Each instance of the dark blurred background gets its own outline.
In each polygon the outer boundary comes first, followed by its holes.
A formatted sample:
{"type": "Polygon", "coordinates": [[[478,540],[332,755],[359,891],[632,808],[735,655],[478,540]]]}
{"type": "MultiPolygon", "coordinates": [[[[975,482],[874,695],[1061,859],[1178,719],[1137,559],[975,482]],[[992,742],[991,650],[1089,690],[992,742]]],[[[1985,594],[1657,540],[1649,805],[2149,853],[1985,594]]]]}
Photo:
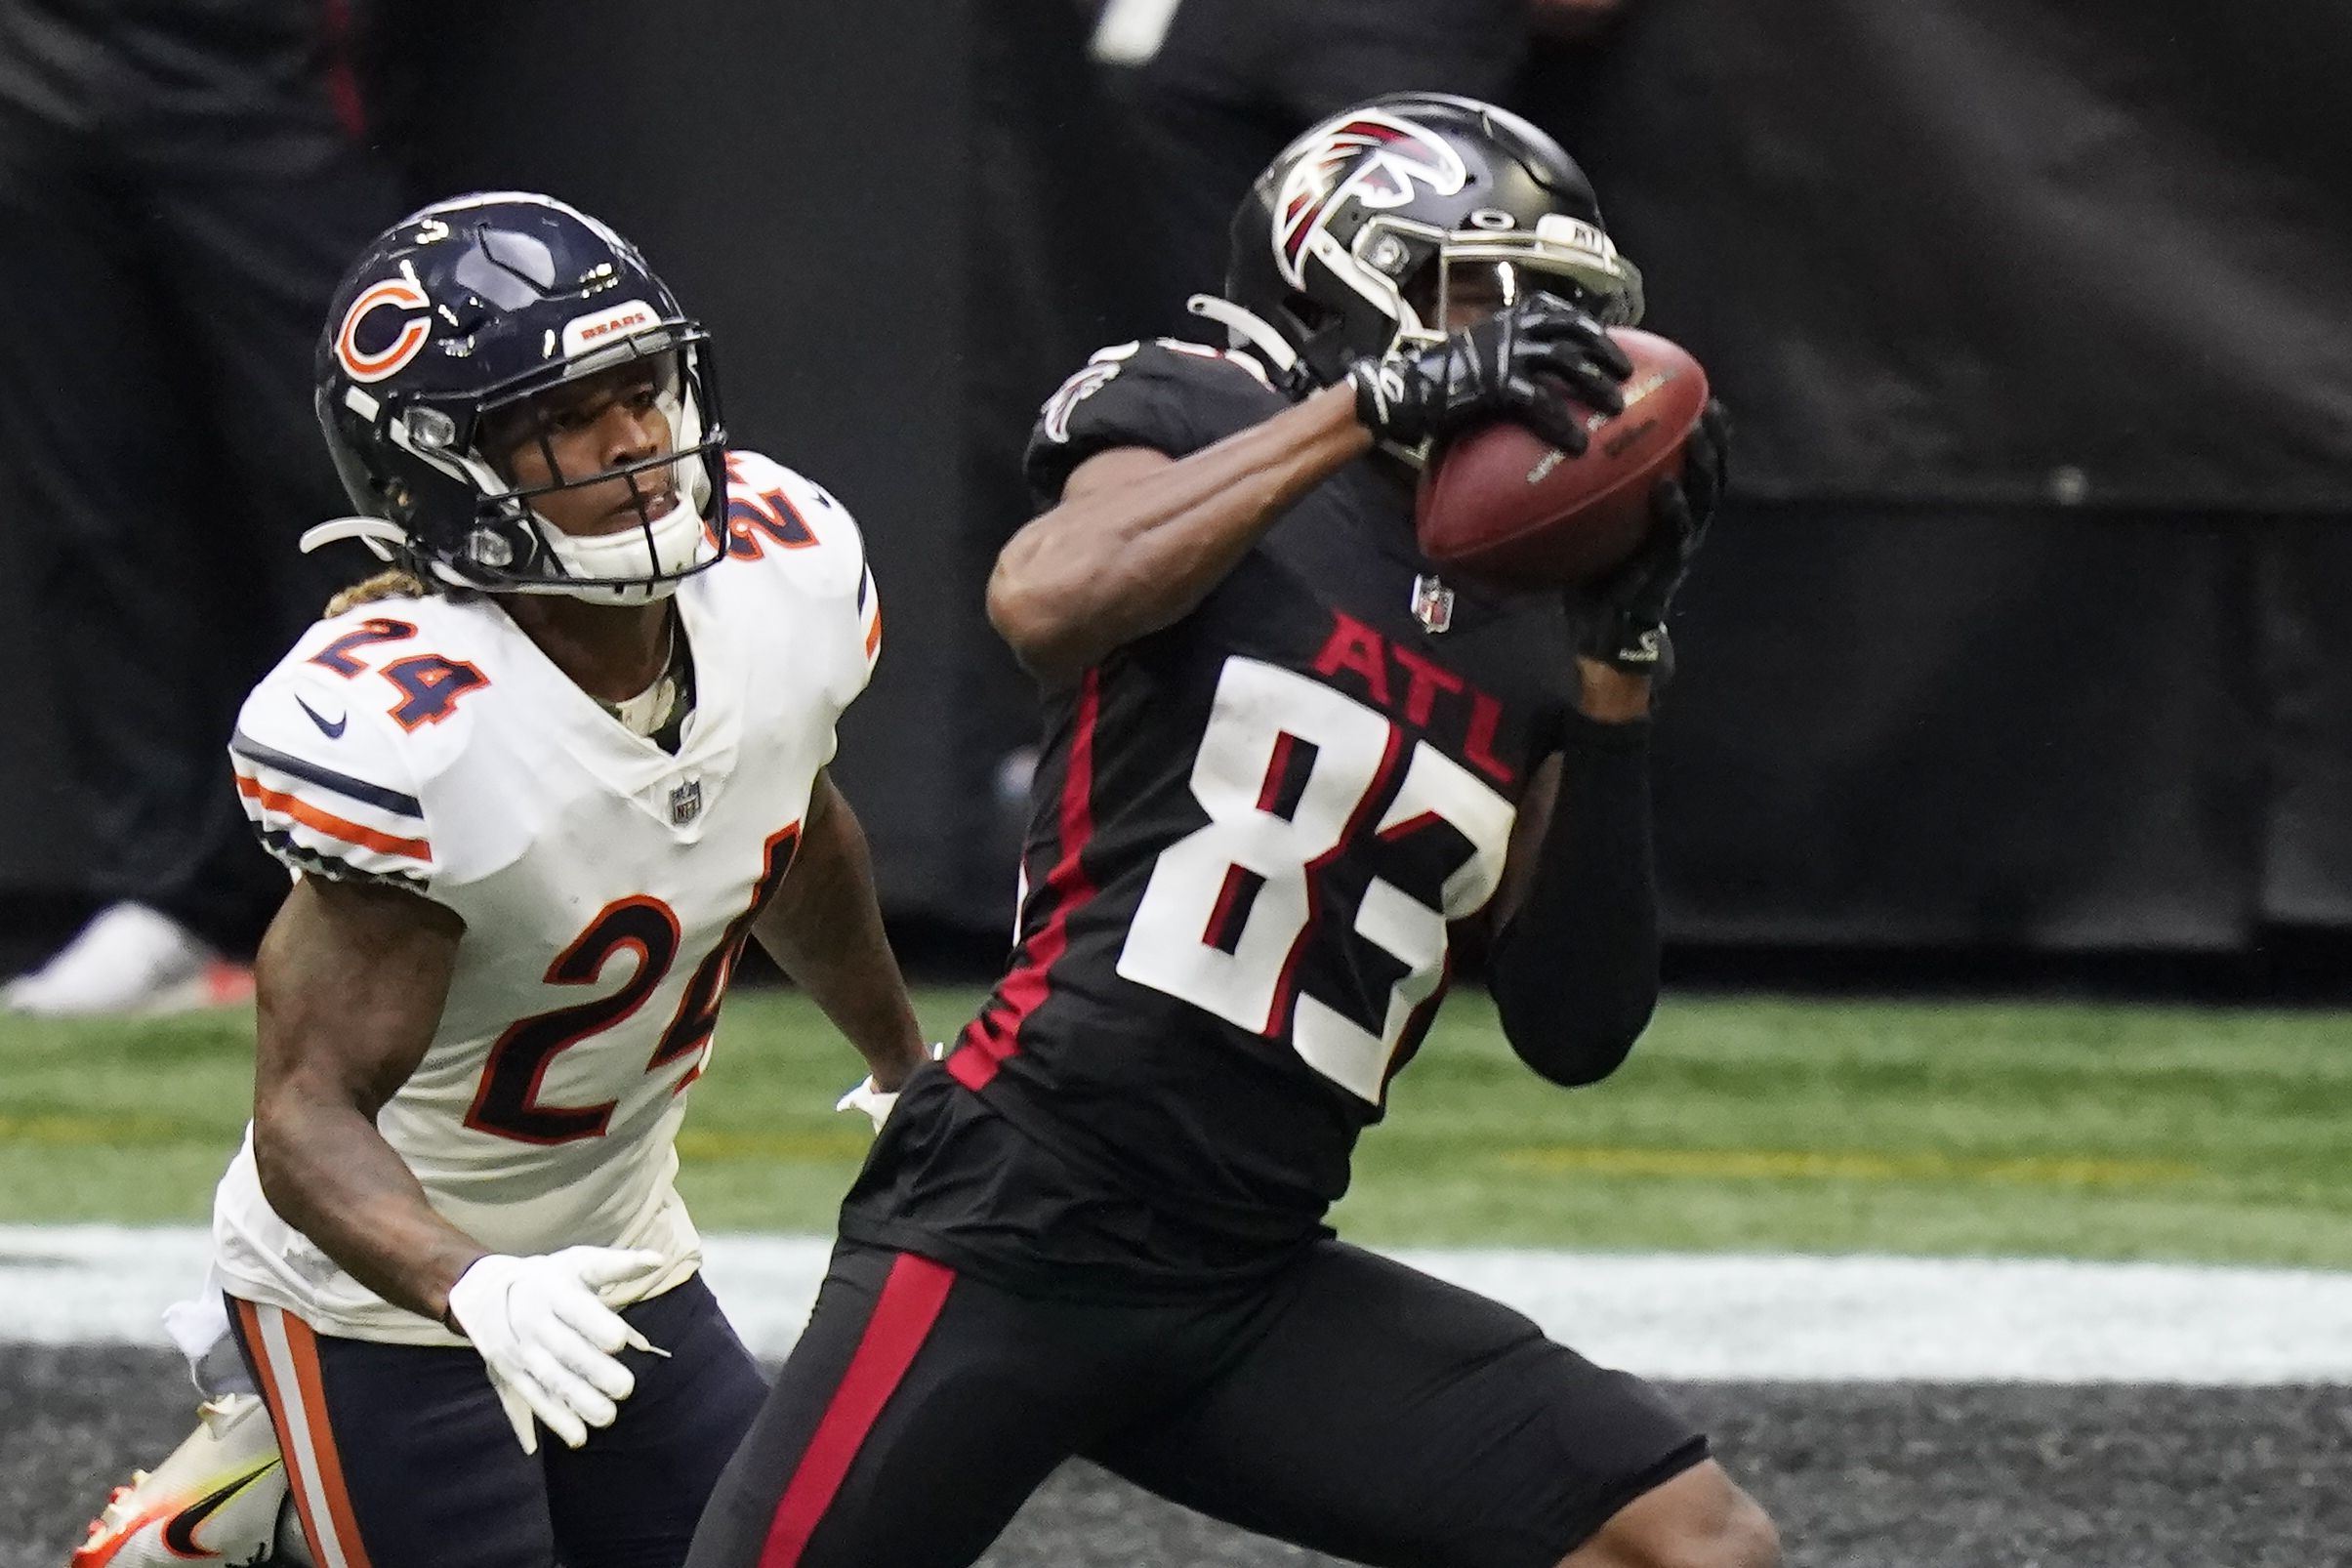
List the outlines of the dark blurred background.
{"type": "MultiPolygon", "coordinates": [[[[1557,133],[1592,175],[1617,240],[1648,274],[1651,325],[1698,352],[1739,421],[1734,497],[1676,613],[1684,665],[1661,727],[1659,831],[1668,926],[1679,973],[1806,982],[1910,968],[1961,977],[2115,973],[2156,987],[2197,974],[2263,990],[2352,972],[2352,392],[2351,119],[2337,108],[2352,14],[2320,0],[2274,0],[2259,26],[2218,0],[901,0],[844,7],[699,0],[654,5],[413,0],[368,21],[372,137],[419,198],[475,186],[544,187],[611,220],[716,330],[732,433],[833,486],[863,519],[887,609],[887,656],[846,728],[838,772],[874,838],[887,904],[915,962],[986,963],[1008,922],[1029,696],[979,613],[986,562],[1025,515],[1016,456],[1036,404],[1096,346],[1179,327],[1248,175],[1315,115],[1358,97],[1412,85],[1499,97],[1557,133]]],[[[36,960],[91,911],[86,802],[50,706],[25,684],[0,753],[0,970],[36,960]]],[[[0,669],[42,660],[21,575],[0,573],[0,669]]],[[[46,525],[0,490],[0,530],[22,543],[46,525]]],[[[109,0],[117,10],[233,11],[238,0],[109,0]]],[[[73,9],[68,0],[0,0],[0,12],[73,9]]]]}

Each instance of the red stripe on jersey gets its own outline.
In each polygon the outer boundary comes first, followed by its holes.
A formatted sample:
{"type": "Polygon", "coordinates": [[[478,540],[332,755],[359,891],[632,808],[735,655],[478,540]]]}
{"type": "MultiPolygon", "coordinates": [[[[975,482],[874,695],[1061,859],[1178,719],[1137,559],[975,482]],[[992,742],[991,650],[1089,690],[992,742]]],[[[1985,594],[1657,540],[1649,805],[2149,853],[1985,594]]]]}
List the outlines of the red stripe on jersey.
{"type": "Polygon", "coordinates": [[[1298,969],[1321,918],[1321,873],[1361,837],[1376,802],[1384,795],[1405,752],[1403,727],[1391,724],[1384,754],[1372,785],[1359,802],[1342,833],[1330,849],[1306,863],[1304,870],[1307,898],[1306,920],[1294,939],[1283,968],[1265,1024],[1259,1032],[1271,1038],[1284,1038],[1295,998],[1298,969]]]}
{"type": "Polygon", "coordinates": [[[1228,924],[1246,889],[1254,883],[1261,883],[1263,879],[1241,865],[1230,865],[1227,870],[1217,900],[1200,939],[1204,945],[1230,952],[1234,949],[1227,944],[1228,924]]]}
{"type": "Polygon", "coordinates": [[[1099,671],[1089,669],[1083,681],[1059,806],[1060,858],[1048,876],[1044,888],[1054,900],[1046,926],[1023,946],[1022,958],[964,1035],[959,1047],[947,1059],[948,1071],[968,1089],[978,1091],[992,1079],[1003,1061],[1017,1051],[1019,1029],[1051,991],[1050,970],[1068,947],[1068,918],[1094,893],[1082,865],[1082,853],[1093,832],[1091,801],[1094,732],[1099,715],[1099,671]]]}
{"type": "Polygon", "coordinates": [[[952,1268],[911,1254],[901,1254],[895,1260],[847,1367],[779,1502],[758,1562],[758,1568],[797,1568],[812,1533],[832,1504],[856,1456],[938,1318],[956,1275],[952,1268]]]}
{"type": "Polygon", "coordinates": [[[1257,807],[1259,812],[1274,814],[1288,777],[1296,739],[1287,729],[1278,732],[1257,807]]]}

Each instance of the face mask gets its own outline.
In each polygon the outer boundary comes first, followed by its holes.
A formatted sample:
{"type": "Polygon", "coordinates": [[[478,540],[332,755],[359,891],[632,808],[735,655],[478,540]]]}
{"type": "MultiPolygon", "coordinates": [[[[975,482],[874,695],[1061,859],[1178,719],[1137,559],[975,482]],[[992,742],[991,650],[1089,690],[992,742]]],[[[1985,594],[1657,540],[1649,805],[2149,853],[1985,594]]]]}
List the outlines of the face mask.
{"type": "Polygon", "coordinates": [[[707,469],[690,451],[702,439],[699,411],[674,389],[657,396],[674,433],[674,447],[689,453],[671,466],[678,501],[671,511],[651,524],[590,537],[569,536],[536,514],[534,519],[547,550],[573,581],[557,591],[571,597],[601,603],[645,603],[668,598],[677,591],[679,578],[717,557],[702,519],[710,493],[707,469]],[[667,579],[645,583],[647,576],[667,579]]]}
{"type": "Polygon", "coordinates": [[[715,558],[699,511],[681,488],[678,505],[647,528],[641,526],[594,537],[569,537],[542,518],[536,519],[548,552],[575,581],[557,590],[567,596],[603,603],[642,603],[664,598],[676,592],[679,577],[715,558]],[[647,583],[647,576],[665,579],[647,583]]]}

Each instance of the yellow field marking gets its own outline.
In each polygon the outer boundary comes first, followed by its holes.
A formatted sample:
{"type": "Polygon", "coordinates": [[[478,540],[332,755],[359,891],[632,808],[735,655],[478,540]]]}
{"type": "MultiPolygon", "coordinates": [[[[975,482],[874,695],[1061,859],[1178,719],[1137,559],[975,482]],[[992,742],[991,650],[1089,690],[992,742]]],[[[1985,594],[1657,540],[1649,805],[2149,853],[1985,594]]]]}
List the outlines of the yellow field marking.
{"type": "Polygon", "coordinates": [[[1579,1146],[1540,1146],[1504,1151],[1501,1162],[1515,1169],[1539,1172],[1750,1179],[1808,1178],[1861,1180],[1959,1179],[2072,1186],[2125,1186],[2176,1181],[2206,1175],[2201,1167],[2181,1162],[2065,1156],[1969,1157],[1929,1153],[1910,1154],[1748,1149],[1718,1150],[1579,1146]]]}
{"type": "Polygon", "coordinates": [[[133,1114],[93,1115],[73,1113],[21,1114],[0,1113],[0,1142],[56,1146],[147,1146],[179,1142],[234,1140],[235,1130],[216,1131],[190,1124],[133,1114]]]}
{"type": "Polygon", "coordinates": [[[743,1132],[691,1128],[681,1129],[676,1143],[682,1160],[764,1158],[830,1161],[862,1159],[873,1140],[863,1118],[858,1119],[856,1131],[809,1133],[778,1132],[743,1132]]]}
{"type": "MultiPolygon", "coordinates": [[[[1872,1181],[1968,1180],[2058,1186],[2131,1186],[2173,1182],[2205,1176],[2205,1169],[2185,1162],[2070,1156],[1963,1157],[1941,1154],[1752,1149],[1686,1149],[1556,1145],[1513,1148],[1500,1153],[1501,1164],[1520,1171],[1744,1180],[1829,1179],[1872,1181]]],[[[141,1115],[0,1114],[0,1142],[55,1147],[142,1146],[233,1138],[234,1133],[141,1115]]],[[[861,1131],[744,1132],[687,1128],[677,1138],[684,1160],[769,1159],[839,1162],[861,1160],[872,1139],[861,1131]]]]}
{"type": "MultiPolygon", "coordinates": [[[[235,1128],[217,1129],[144,1115],[63,1113],[23,1114],[0,1113],[0,1143],[56,1147],[144,1146],[196,1142],[221,1145],[225,1160],[238,1134],[235,1128]]],[[[861,1121],[857,1130],[805,1134],[786,1132],[744,1133],[687,1128],[677,1140],[681,1156],[688,1159],[764,1158],[830,1161],[860,1160],[872,1141],[861,1121]]]]}

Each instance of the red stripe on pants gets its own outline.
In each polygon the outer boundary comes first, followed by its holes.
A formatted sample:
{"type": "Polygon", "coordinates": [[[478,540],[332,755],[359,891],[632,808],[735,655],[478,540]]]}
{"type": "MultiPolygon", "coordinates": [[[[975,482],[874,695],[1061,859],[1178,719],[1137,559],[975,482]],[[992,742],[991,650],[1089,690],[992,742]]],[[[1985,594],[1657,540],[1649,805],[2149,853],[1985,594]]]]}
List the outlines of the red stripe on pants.
{"type": "Polygon", "coordinates": [[[952,1268],[911,1254],[901,1254],[893,1264],[850,1362],[780,1501],[758,1562],[760,1568],[796,1568],[814,1529],[829,1508],[863,1443],[936,1321],[956,1276],[952,1268]]]}

